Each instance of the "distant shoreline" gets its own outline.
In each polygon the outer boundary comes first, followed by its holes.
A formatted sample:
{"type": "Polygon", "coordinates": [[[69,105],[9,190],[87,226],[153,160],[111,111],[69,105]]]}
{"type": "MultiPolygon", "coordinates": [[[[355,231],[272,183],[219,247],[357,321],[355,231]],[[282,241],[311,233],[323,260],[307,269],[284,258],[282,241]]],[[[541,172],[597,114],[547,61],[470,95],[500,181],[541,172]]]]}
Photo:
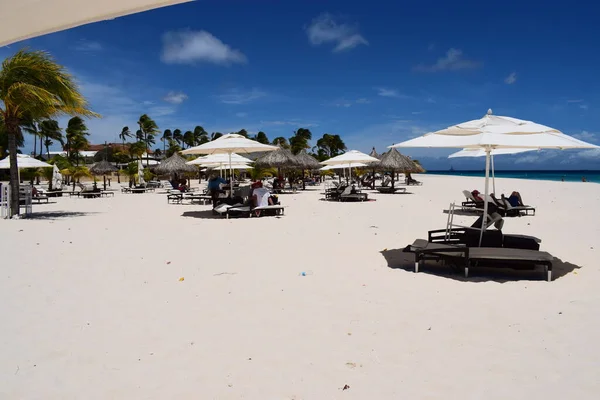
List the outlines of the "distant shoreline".
{"type": "MultiPolygon", "coordinates": [[[[585,177],[586,182],[596,183],[600,183],[600,170],[515,170],[499,170],[494,172],[497,178],[504,178],[551,181],[582,182],[582,178],[585,177]]],[[[429,170],[426,174],[437,175],[460,176],[485,177],[485,171],[481,170],[456,170],[452,171],[446,170],[429,170]]]]}

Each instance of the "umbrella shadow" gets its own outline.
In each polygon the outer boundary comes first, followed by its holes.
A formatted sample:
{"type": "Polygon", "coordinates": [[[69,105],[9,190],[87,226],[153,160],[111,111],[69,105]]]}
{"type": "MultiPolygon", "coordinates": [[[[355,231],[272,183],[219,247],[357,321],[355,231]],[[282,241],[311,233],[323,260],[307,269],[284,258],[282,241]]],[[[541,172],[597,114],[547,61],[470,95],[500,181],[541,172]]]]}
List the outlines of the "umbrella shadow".
{"type": "Polygon", "coordinates": [[[183,212],[181,216],[190,218],[209,219],[221,219],[225,218],[218,214],[213,213],[212,209],[208,210],[194,211],[187,211],[183,212]]]}
{"type": "Polygon", "coordinates": [[[84,212],[62,211],[50,211],[46,212],[34,212],[28,215],[26,219],[49,220],[68,218],[81,217],[95,214],[99,214],[96,212],[84,212]]]}
{"type": "MultiPolygon", "coordinates": [[[[490,281],[500,283],[512,282],[518,280],[545,280],[546,278],[541,267],[531,268],[532,267],[500,268],[484,267],[470,268],[469,277],[465,278],[462,267],[454,266],[443,262],[429,261],[421,264],[418,272],[463,282],[486,282],[490,281]]],[[[415,264],[414,254],[405,252],[401,249],[393,249],[380,252],[388,264],[388,268],[395,269],[400,269],[409,272],[414,272],[415,264]]],[[[553,262],[552,277],[553,281],[561,278],[569,274],[582,267],[555,257],[553,262]]]]}

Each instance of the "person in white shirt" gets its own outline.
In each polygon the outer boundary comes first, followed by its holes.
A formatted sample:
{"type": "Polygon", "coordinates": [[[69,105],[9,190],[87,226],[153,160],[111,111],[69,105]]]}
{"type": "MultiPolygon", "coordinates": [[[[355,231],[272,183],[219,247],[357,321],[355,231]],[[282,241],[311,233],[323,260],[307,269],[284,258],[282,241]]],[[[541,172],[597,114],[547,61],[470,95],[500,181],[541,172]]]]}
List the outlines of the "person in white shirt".
{"type": "Polygon", "coordinates": [[[266,206],[273,205],[273,202],[271,198],[271,193],[267,189],[262,186],[262,182],[259,181],[252,184],[252,191],[253,207],[262,207],[266,206]]]}

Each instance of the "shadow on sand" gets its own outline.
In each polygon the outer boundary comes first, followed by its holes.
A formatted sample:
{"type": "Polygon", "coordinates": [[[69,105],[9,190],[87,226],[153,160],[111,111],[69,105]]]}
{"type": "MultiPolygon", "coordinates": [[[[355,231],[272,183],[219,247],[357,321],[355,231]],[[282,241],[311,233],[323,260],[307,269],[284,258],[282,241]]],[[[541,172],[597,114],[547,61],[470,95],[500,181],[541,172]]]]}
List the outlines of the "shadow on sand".
{"type": "MultiPolygon", "coordinates": [[[[469,277],[465,278],[462,269],[442,262],[427,261],[419,268],[419,273],[424,273],[465,282],[485,282],[490,281],[502,283],[519,280],[545,280],[546,278],[541,266],[534,269],[526,267],[522,269],[500,268],[480,267],[474,268],[470,268],[469,277]]],[[[393,249],[380,252],[386,260],[389,268],[394,269],[400,269],[414,273],[415,262],[413,253],[406,253],[401,249],[393,249]]],[[[565,262],[555,257],[553,262],[552,279],[556,280],[582,267],[568,262],[565,262]]]]}
{"type": "Polygon", "coordinates": [[[83,212],[61,211],[50,211],[46,212],[34,212],[27,216],[27,219],[48,220],[68,218],[80,217],[97,214],[99,213],[95,212],[83,212]]]}
{"type": "Polygon", "coordinates": [[[212,208],[208,210],[194,211],[186,211],[182,213],[183,218],[184,217],[192,218],[207,219],[223,219],[225,218],[217,214],[214,214],[212,208]]]}
{"type": "MultiPolygon", "coordinates": [[[[483,210],[477,210],[475,209],[471,210],[467,210],[455,209],[454,211],[454,215],[465,216],[477,216],[483,214],[483,210]]],[[[449,214],[449,211],[450,210],[447,209],[443,210],[444,215],[445,214],[449,214]]]]}

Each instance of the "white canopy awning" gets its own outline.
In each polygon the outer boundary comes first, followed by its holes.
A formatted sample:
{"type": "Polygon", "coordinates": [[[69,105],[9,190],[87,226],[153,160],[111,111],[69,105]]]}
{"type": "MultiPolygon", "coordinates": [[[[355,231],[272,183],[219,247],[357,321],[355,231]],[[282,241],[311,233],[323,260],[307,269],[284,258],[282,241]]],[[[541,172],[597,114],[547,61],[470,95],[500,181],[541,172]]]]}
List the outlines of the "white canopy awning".
{"type": "MultiPolygon", "coordinates": [[[[472,148],[467,148],[451,154],[448,158],[473,157],[485,157],[486,153],[484,149],[472,148]]],[[[499,148],[491,151],[491,156],[517,154],[525,152],[534,151],[538,149],[533,148],[522,149],[516,148],[499,148]]]]}
{"type": "MultiPolygon", "coordinates": [[[[17,154],[17,164],[19,169],[30,168],[37,168],[52,167],[52,165],[42,161],[36,159],[28,155],[22,154],[17,154]]],[[[9,156],[8,156],[0,161],[0,169],[10,169],[10,163],[9,156]]]]}
{"type": "Polygon", "coordinates": [[[30,38],[76,27],[78,26],[162,7],[187,2],[192,0],[58,0],[0,0],[0,47],[30,38]]]}
{"type": "Polygon", "coordinates": [[[366,154],[356,150],[352,150],[340,155],[321,162],[322,165],[343,165],[347,168],[350,163],[364,163],[379,162],[379,159],[370,156],[366,154]]]}
{"type": "MultiPolygon", "coordinates": [[[[191,165],[224,164],[229,164],[229,154],[212,154],[206,156],[199,157],[196,159],[185,163],[191,165]]],[[[245,157],[239,155],[235,153],[231,153],[231,163],[233,164],[248,163],[252,163],[253,161],[245,157]]]]}
{"type": "Polygon", "coordinates": [[[364,163],[349,163],[351,164],[339,165],[328,165],[323,167],[318,170],[322,171],[326,171],[334,169],[351,168],[358,168],[367,167],[368,165],[364,163]]]}

